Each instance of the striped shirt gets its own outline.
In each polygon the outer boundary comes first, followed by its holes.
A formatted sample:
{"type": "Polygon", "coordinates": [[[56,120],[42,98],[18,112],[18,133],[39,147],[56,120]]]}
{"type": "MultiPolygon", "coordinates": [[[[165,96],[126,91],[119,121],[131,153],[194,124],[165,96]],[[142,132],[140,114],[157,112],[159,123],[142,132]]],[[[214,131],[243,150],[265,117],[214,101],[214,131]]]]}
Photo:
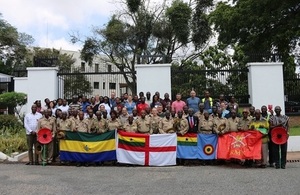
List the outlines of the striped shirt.
{"type": "Polygon", "coordinates": [[[281,123],[283,123],[283,128],[285,128],[288,132],[288,127],[289,117],[285,115],[279,115],[281,116],[273,115],[272,117],[271,115],[270,122],[272,125],[273,126],[275,126],[281,123]]]}

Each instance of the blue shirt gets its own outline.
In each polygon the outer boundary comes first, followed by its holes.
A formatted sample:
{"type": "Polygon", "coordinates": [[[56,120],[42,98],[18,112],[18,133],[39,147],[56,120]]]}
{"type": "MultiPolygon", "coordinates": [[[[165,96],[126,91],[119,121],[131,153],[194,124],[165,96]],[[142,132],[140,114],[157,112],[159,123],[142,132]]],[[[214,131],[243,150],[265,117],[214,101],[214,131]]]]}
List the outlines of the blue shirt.
{"type": "Polygon", "coordinates": [[[136,105],[136,103],[134,102],[128,103],[130,102],[126,102],[124,106],[127,108],[128,115],[129,113],[131,115],[133,110],[136,105]]]}
{"type": "Polygon", "coordinates": [[[90,104],[89,102],[82,102],[81,106],[82,104],[82,110],[85,114],[87,111],[87,106],[91,105],[90,104]]]}
{"type": "Polygon", "coordinates": [[[200,99],[198,97],[194,97],[194,98],[191,97],[187,99],[187,105],[189,108],[193,108],[194,112],[198,112],[199,111],[199,107],[200,99]]]}

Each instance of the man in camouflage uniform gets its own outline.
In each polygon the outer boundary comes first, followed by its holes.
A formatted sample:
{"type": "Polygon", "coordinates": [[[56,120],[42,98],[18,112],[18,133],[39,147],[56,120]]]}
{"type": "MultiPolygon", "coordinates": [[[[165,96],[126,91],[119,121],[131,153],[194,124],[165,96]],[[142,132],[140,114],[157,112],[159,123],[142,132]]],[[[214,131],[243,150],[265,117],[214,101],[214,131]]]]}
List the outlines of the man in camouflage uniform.
{"type": "Polygon", "coordinates": [[[174,122],[174,121],[171,117],[171,115],[169,111],[166,111],[165,113],[165,117],[160,121],[159,126],[159,133],[162,134],[171,133],[175,133],[175,130],[173,126],[174,122]]]}
{"type": "Polygon", "coordinates": [[[152,129],[150,127],[150,119],[148,118],[146,118],[146,111],[144,110],[141,111],[141,116],[136,119],[137,127],[138,127],[137,130],[138,133],[151,134],[152,134],[152,129]]]}

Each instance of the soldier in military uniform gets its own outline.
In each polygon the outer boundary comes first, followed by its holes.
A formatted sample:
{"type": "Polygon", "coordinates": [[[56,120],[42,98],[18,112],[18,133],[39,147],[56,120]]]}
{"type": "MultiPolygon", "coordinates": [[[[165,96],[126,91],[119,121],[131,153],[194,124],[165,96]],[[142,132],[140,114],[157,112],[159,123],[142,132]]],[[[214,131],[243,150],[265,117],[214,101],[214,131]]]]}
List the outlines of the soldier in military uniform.
{"type": "Polygon", "coordinates": [[[60,131],[73,131],[75,127],[75,124],[73,120],[67,118],[67,114],[68,115],[66,112],[63,112],[62,115],[62,117],[57,124],[57,129],[58,133],[60,131]]]}
{"type": "Polygon", "coordinates": [[[127,122],[124,124],[123,129],[127,132],[135,132],[133,133],[137,132],[137,124],[132,115],[131,114],[128,118],[127,122]]]}
{"type": "MultiPolygon", "coordinates": [[[[52,110],[50,109],[48,109],[44,111],[44,117],[40,119],[39,119],[37,127],[37,133],[40,129],[45,128],[50,129],[52,133],[52,139],[55,135],[56,131],[56,123],[54,119],[50,117],[52,113],[52,110]]],[[[47,150],[47,154],[46,159],[43,159],[43,161],[47,161],[49,164],[52,163],[53,157],[53,141],[49,142],[51,143],[46,144],[47,150]]]]}
{"type": "Polygon", "coordinates": [[[238,125],[240,120],[238,116],[237,118],[237,114],[235,109],[232,109],[231,112],[231,116],[232,117],[228,118],[228,126],[229,124],[228,131],[231,132],[237,132],[238,130],[238,125]]]}
{"type": "Polygon", "coordinates": [[[183,118],[183,111],[178,111],[177,114],[178,116],[179,117],[174,120],[174,127],[177,133],[181,135],[183,135],[187,133],[189,129],[189,127],[188,120],[185,118],[183,118]]]}
{"type": "Polygon", "coordinates": [[[75,124],[75,122],[78,118],[78,111],[76,110],[72,110],[72,115],[69,115],[69,119],[73,121],[75,124]]]}
{"type": "Polygon", "coordinates": [[[238,124],[238,130],[241,131],[248,131],[250,127],[250,122],[251,124],[252,120],[251,116],[249,116],[249,113],[247,109],[244,109],[242,113],[243,117],[242,115],[242,119],[241,117],[238,124]]]}
{"type": "Polygon", "coordinates": [[[152,130],[150,126],[150,119],[148,118],[146,118],[146,111],[144,110],[141,111],[141,116],[136,119],[137,127],[138,127],[137,130],[138,133],[151,134],[152,134],[152,130]]]}
{"type": "Polygon", "coordinates": [[[89,133],[96,133],[96,130],[94,126],[94,122],[96,118],[95,119],[94,113],[92,109],[88,109],[87,111],[87,115],[88,115],[86,119],[85,119],[88,125],[89,133]]]}
{"type": "Polygon", "coordinates": [[[169,111],[166,111],[165,113],[165,117],[160,121],[159,126],[159,133],[162,134],[171,133],[175,133],[175,130],[173,126],[174,122],[174,121],[171,117],[171,115],[169,111]]]}
{"type": "Polygon", "coordinates": [[[108,121],[108,131],[110,131],[117,130],[122,128],[122,125],[120,121],[117,117],[118,116],[116,111],[114,110],[113,109],[110,113],[111,118],[108,121]]]}
{"type": "Polygon", "coordinates": [[[150,126],[153,133],[155,134],[159,133],[159,123],[161,119],[162,118],[158,116],[158,113],[156,108],[153,108],[152,110],[152,114],[150,120],[150,126]]]}
{"type": "Polygon", "coordinates": [[[74,131],[82,132],[87,133],[91,132],[90,131],[89,129],[89,125],[87,121],[88,120],[84,120],[84,115],[83,111],[79,111],[78,118],[79,119],[75,119],[75,127],[74,131]]]}
{"type": "Polygon", "coordinates": [[[204,134],[212,134],[213,132],[213,128],[214,124],[212,119],[209,116],[208,110],[207,112],[206,110],[203,112],[204,116],[203,120],[200,120],[199,123],[199,127],[198,132],[204,134]]]}
{"type": "Polygon", "coordinates": [[[203,120],[204,116],[203,111],[204,113],[204,103],[200,103],[199,106],[199,111],[197,111],[194,115],[194,116],[198,117],[199,121],[202,120],[203,120]]]}
{"type": "Polygon", "coordinates": [[[213,119],[214,126],[213,131],[217,134],[221,135],[227,132],[228,130],[228,122],[226,118],[222,117],[222,111],[220,108],[218,111],[218,116],[213,119]]]}
{"type": "Polygon", "coordinates": [[[96,133],[100,134],[103,133],[107,132],[108,128],[108,121],[106,119],[102,118],[102,114],[101,111],[97,111],[96,114],[96,118],[93,122],[93,128],[95,129],[96,133]]]}

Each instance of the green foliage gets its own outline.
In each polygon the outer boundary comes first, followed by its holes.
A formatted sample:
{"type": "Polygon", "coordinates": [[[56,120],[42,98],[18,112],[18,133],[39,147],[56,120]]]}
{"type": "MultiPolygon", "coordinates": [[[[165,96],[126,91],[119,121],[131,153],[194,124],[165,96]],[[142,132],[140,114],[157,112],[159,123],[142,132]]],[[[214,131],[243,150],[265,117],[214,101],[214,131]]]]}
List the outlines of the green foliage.
{"type": "Polygon", "coordinates": [[[89,95],[92,93],[92,88],[91,84],[87,79],[85,75],[80,74],[76,74],[76,73],[80,73],[80,70],[78,69],[74,69],[73,72],[76,75],[65,75],[64,78],[64,97],[68,99],[71,99],[73,95],[79,95],[83,94],[88,96],[89,95]]]}
{"type": "MultiPolygon", "coordinates": [[[[108,63],[113,64],[122,72],[131,72],[131,74],[124,74],[124,79],[131,90],[135,95],[136,91],[136,85],[135,64],[171,63],[175,53],[189,44],[195,44],[195,51],[192,52],[192,56],[196,56],[203,51],[199,50],[209,38],[211,34],[211,30],[208,24],[207,11],[212,5],[212,1],[208,0],[196,0],[192,1],[188,4],[180,0],[176,0],[168,7],[165,1],[154,4],[156,6],[151,6],[150,1],[130,0],[125,0],[126,5],[123,9],[118,11],[118,14],[112,16],[108,23],[102,28],[95,28],[94,35],[85,39],[83,48],[81,52],[81,58],[91,63],[95,55],[103,55],[107,56],[104,60],[108,63]],[[198,8],[194,10],[194,5],[198,8]]],[[[81,40],[75,34],[70,38],[74,42],[81,40]]],[[[182,58],[190,58],[191,56],[185,56],[182,58]]]]}
{"type": "Polygon", "coordinates": [[[22,106],[23,105],[27,103],[27,95],[23,93],[13,92],[9,92],[1,94],[0,95],[0,104],[6,107],[16,107],[18,105],[22,106]]]}
{"type": "Polygon", "coordinates": [[[0,127],[0,151],[8,155],[9,155],[14,152],[22,152],[27,151],[27,143],[26,138],[25,129],[21,127],[0,127]]]}
{"type": "Polygon", "coordinates": [[[29,35],[22,33],[18,32],[17,28],[13,27],[13,26],[3,19],[1,13],[0,14],[0,64],[0,68],[1,72],[8,74],[11,74],[13,69],[17,68],[22,65],[26,57],[27,53],[27,51],[26,46],[32,43],[33,43],[34,39],[29,35]]]}
{"type": "Polygon", "coordinates": [[[0,129],[5,128],[18,128],[22,127],[22,123],[18,120],[18,118],[13,115],[0,115],[0,129]]]}
{"type": "Polygon", "coordinates": [[[191,18],[191,15],[192,11],[188,4],[180,0],[176,0],[172,3],[171,7],[167,8],[166,13],[166,15],[170,21],[170,23],[173,28],[174,33],[180,43],[184,44],[184,45],[188,43],[188,39],[190,34],[189,22],[191,18]]]}

